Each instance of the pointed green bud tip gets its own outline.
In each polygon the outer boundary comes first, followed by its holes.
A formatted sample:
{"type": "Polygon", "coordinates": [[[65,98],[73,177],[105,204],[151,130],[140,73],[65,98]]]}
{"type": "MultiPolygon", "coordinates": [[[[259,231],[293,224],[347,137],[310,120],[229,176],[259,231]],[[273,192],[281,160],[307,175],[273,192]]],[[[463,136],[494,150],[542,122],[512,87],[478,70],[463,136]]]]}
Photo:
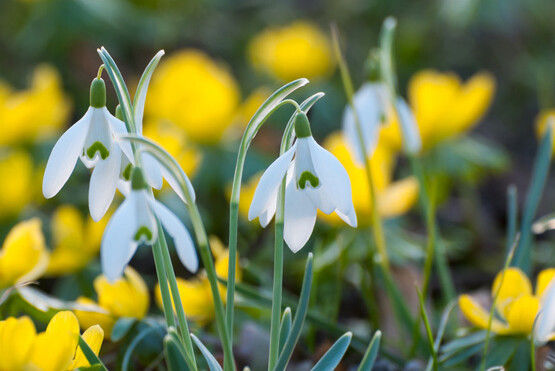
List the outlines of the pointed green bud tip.
{"type": "Polygon", "coordinates": [[[295,133],[298,139],[299,138],[303,138],[312,136],[310,125],[307,115],[303,112],[298,112],[295,117],[294,119],[294,123],[295,133]]]}
{"type": "Polygon", "coordinates": [[[115,111],[115,117],[122,121],[123,121],[123,112],[121,107],[122,106],[118,104],[115,111]]]}
{"type": "Polygon", "coordinates": [[[131,171],[131,187],[133,190],[137,190],[146,189],[147,187],[143,172],[140,167],[134,167],[131,171]]]}
{"type": "Polygon", "coordinates": [[[104,80],[100,78],[94,78],[91,84],[90,91],[90,106],[96,108],[101,108],[105,107],[106,103],[106,88],[104,80]]]}
{"type": "Polygon", "coordinates": [[[375,82],[379,81],[381,77],[380,73],[379,56],[379,50],[373,48],[370,52],[364,64],[364,73],[367,80],[371,82],[375,82]]]}

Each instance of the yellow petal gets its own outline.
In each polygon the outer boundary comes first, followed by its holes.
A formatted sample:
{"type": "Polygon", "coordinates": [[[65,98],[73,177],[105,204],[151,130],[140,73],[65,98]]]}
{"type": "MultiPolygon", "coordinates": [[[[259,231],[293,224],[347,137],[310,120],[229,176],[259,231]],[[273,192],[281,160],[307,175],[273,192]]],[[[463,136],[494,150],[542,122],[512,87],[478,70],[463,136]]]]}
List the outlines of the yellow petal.
{"type": "MultiPolygon", "coordinates": [[[[461,311],[467,320],[472,324],[478,327],[483,329],[487,329],[488,325],[489,317],[489,313],[474,300],[471,296],[467,295],[461,295],[458,300],[461,311]]],[[[495,333],[502,334],[506,334],[508,331],[508,327],[494,317],[491,324],[491,330],[495,333]]]]}
{"type": "Polygon", "coordinates": [[[443,127],[450,127],[450,131],[443,136],[456,135],[460,134],[474,126],[483,116],[489,107],[493,99],[495,90],[495,81],[492,75],[488,73],[482,72],[474,75],[462,86],[456,97],[452,107],[447,113],[443,127]]]}
{"type": "Polygon", "coordinates": [[[378,194],[378,209],[381,216],[385,218],[398,216],[407,213],[414,205],[418,197],[418,188],[419,190],[418,181],[413,177],[409,177],[402,180],[392,183],[388,187],[378,194]]]}
{"type": "Polygon", "coordinates": [[[508,314],[507,311],[509,305],[515,300],[524,295],[532,295],[532,289],[530,281],[524,272],[517,268],[511,267],[506,269],[504,277],[502,286],[501,284],[501,279],[503,275],[503,272],[498,273],[494,281],[492,288],[492,298],[496,295],[497,291],[501,285],[496,303],[496,309],[501,316],[506,319],[508,314]]]}
{"type": "Polygon", "coordinates": [[[31,347],[35,340],[36,334],[35,326],[29,317],[24,316],[20,318],[10,317],[0,322],[0,371],[7,371],[20,370],[26,362],[30,352],[31,347]]]}
{"type": "MultiPolygon", "coordinates": [[[[104,332],[100,326],[97,325],[90,327],[84,332],[82,336],[84,340],[95,354],[98,355],[104,338],[104,332]]],[[[90,363],[89,363],[80,347],[78,347],[71,368],[72,370],[76,368],[90,366],[90,363]]]]}
{"type": "Polygon", "coordinates": [[[62,311],[54,315],[50,321],[45,332],[38,335],[32,347],[29,363],[45,371],[58,371],[67,369],[70,365],[75,353],[78,342],[79,332],[79,324],[75,315],[69,311],[62,311]]]}
{"type": "Polygon", "coordinates": [[[98,295],[98,302],[100,306],[105,308],[113,315],[117,317],[131,317],[141,319],[146,315],[150,302],[148,291],[146,284],[139,274],[132,267],[126,267],[124,276],[111,284],[104,276],[100,276],[95,279],[94,284],[95,289],[98,295]]]}
{"type": "Polygon", "coordinates": [[[249,46],[249,58],[255,67],[263,70],[279,80],[288,81],[303,77],[314,79],[329,76],[335,64],[330,42],[324,33],[313,23],[300,20],[279,28],[268,28],[253,38],[249,46]]]}
{"type": "MultiPolygon", "coordinates": [[[[0,219],[16,216],[20,213],[24,206],[30,202],[34,193],[34,188],[38,186],[33,182],[33,162],[29,153],[20,150],[2,153],[0,156],[0,177],[3,181],[2,186],[2,192],[0,192],[0,219]]],[[[2,121],[2,134],[0,138],[4,136],[5,121],[2,121]]]]}
{"type": "MultiPolygon", "coordinates": [[[[196,322],[200,325],[204,325],[211,321],[214,317],[215,310],[209,283],[206,277],[199,279],[185,280],[177,277],[177,284],[185,314],[192,320],[196,322]]],[[[155,289],[156,302],[161,309],[163,307],[161,293],[159,285],[157,285],[155,289]]]]}
{"type": "Polygon", "coordinates": [[[240,93],[238,85],[235,79],[226,67],[214,61],[207,55],[201,51],[192,49],[186,49],[174,53],[163,59],[152,79],[149,90],[149,97],[146,103],[145,112],[147,118],[171,123],[182,129],[188,138],[196,142],[207,143],[214,143],[219,141],[233,122],[233,117],[239,103],[240,93]]]}
{"type": "Polygon", "coordinates": [[[543,270],[537,275],[536,286],[535,295],[539,298],[541,298],[545,290],[551,281],[552,281],[555,276],[555,268],[551,268],[543,270]]]}
{"type": "Polygon", "coordinates": [[[29,281],[33,280],[41,276],[47,268],[49,255],[45,245],[44,237],[41,228],[41,223],[38,218],[34,218],[27,221],[21,222],[11,229],[3,243],[0,253],[0,288],[17,283],[29,281]]]}
{"type": "Polygon", "coordinates": [[[111,338],[110,337],[111,332],[116,320],[114,316],[110,314],[108,310],[99,306],[92,300],[88,298],[83,297],[79,297],[75,303],[86,306],[91,310],[75,310],[74,312],[78,319],[80,324],[84,327],[88,328],[93,326],[98,325],[102,328],[107,338],[111,338]]]}
{"type": "Polygon", "coordinates": [[[513,301],[507,308],[507,320],[511,333],[522,334],[527,334],[531,333],[533,326],[539,307],[539,301],[537,297],[527,294],[526,294],[513,301]]]}

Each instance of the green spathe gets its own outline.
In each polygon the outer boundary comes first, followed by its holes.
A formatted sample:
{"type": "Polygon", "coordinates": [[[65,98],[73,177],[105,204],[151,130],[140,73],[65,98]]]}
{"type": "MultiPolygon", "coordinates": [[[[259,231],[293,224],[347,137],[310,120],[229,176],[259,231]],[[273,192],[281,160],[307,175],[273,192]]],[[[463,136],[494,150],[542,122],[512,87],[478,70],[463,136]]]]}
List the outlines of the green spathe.
{"type": "Polygon", "coordinates": [[[90,106],[94,108],[102,108],[106,106],[106,88],[104,80],[100,78],[94,78],[91,84],[90,91],[90,106]]]}
{"type": "Polygon", "coordinates": [[[312,135],[310,127],[310,124],[307,115],[303,112],[298,112],[295,117],[294,120],[295,133],[297,138],[302,138],[311,137],[312,135]]]}

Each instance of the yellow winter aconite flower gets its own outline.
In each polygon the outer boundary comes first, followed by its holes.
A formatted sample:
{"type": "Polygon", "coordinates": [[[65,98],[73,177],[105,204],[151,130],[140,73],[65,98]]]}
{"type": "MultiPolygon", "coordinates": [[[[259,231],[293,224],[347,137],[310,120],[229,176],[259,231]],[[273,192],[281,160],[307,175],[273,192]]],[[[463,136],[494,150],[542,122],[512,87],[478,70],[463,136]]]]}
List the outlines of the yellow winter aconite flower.
{"type": "MultiPolygon", "coordinates": [[[[536,289],[533,293],[532,286],[527,276],[519,268],[507,268],[502,284],[501,282],[503,272],[498,273],[494,281],[491,292],[492,298],[499,292],[495,307],[498,317],[493,317],[491,330],[499,335],[530,334],[538,311],[540,301],[547,286],[555,274],[555,268],[546,269],[540,272],[537,278],[536,289]]],[[[459,306],[463,314],[470,323],[480,328],[487,329],[489,314],[489,310],[485,309],[469,295],[464,294],[459,297],[459,306]]]]}
{"type": "Polygon", "coordinates": [[[86,216],[86,222],[80,211],[72,205],[61,205],[54,213],[52,217],[52,225],[53,249],[50,256],[50,261],[46,273],[49,275],[57,275],[74,273],[85,267],[88,262],[96,256],[99,250],[103,232],[109,218],[108,216],[98,222],[94,222],[90,216],[86,216]]]}
{"type": "Polygon", "coordinates": [[[173,156],[188,176],[192,177],[197,169],[202,158],[202,154],[192,144],[188,142],[186,133],[183,129],[167,121],[152,121],[146,122],[144,129],[144,135],[161,145],[169,154],[173,156]]]}
{"type": "Polygon", "coordinates": [[[3,243],[0,252],[0,288],[4,288],[15,284],[34,280],[42,275],[48,266],[49,254],[45,244],[44,237],[41,228],[41,223],[38,217],[19,223],[11,229],[3,243]]]}
{"type": "Polygon", "coordinates": [[[469,130],[478,123],[489,107],[493,99],[495,91],[495,80],[489,73],[483,72],[477,73],[464,83],[455,73],[442,73],[431,70],[423,70],[414,75],[408,83],[408,95],[420,132],[424,148],[429,148],[439,142],[449,138],[457,136],[469,130]]]}
{"type": "MultiPolygon", "coordinates": [[[[204,325],[210,322],[215,316],[215,309],[210,286],[206,273],[202,270],[195,278],[187,279],[177,278],[177,284],[182,303],[186,316],[200,325],[204,325]]],[[[223,245],[219,239],[211,236],[210,243],[215,260],[215,268],[217,276],[223,279],[227,279],[228,275],[229,251],[223,245]]],[[[161,293],[159,283],[154,290],[157,304],[161,308],[163,307],[161,293]]],[[[219,288],[219,292],[224,304],[226,303],[226,289],[224,285],[220,283],[219,288]]],[[[242,274],[237,258],[236,273],[236,280],[240,282],[242,274]]]]}
{"type": "MultiPolygon", "coordinates": [[[[79,329],[79,324],[74,314],[68,311],[62,311],[53,316],[49,323],[45,332],[37,333],[34,323],[27,317],[16,318],[10,317],[0,322],[0,371],[38,370],[43,371],[59,371],[72,370],[76,368],[90,366],[78,345],[79,329]]],[[[94,326],[86,330],[82,337],[97,355],[100,350],[104,336],[102,329],[98,326],[94,326]]]]}
{"type": "Polygon", "coordinates": [[[116,320],[121,317],[129,317],[139,319],[144,318],[148,311],[150,302],[148,288],[141,276],[132,268],[128,266],[125,270],[123,277],[111,283],[102,275],[96,278],[94,282],[94,287],[98,297],[98,304],[90,299],[83,297],[77,298],[77,303],[85,305],[97,305],[102,310],[94,311],[95,310],[88,311],[74,310],[80,322],[86,326],[99,325],[103,328],[108,337],[116,320]]]}
{"type": "MultiPolygon", "coordinates": [[[[370,160],[371,170],[377,193],[378,211],[382,217],[387,218],[398,216],[407,212],[416,202],[418,194],[418,182],[411,176],[398,181],[392,181],[395,156],[393,151],[381,140],[370,160]]],[[[357,163],[351,150],[341,134],[337,132],[327,136],[323,146],[335,156],[345,168],[350,178],[353,202],[357,216],[360,225],[369,224],[371,219],[371,203],[369,189],[365,167],[357,163]]],[[[328,215],[319,213],[324,219],[334,224],[340,224],[340,219],[333,214],[328,215]]]]}
{"type": "Polygon", "coordinates": [[[307,21],[300,20],[282,27],[268,28],[253,38],[249,46],[249,58],[254,66],[285,82],[304,77],[311,79],[315,79],[329,76],[335,65],[330,42],[325,34],[314,24],[307,21]]]}
{"type": "Polygon", "coordinates": [[[158,120],[167,120],[183,129],[189,138],[194,141],[204,143],[214,143],[219,141],[231,124],[240,99],[240,92],[236,81],[227,68],[217,63],[201,51],[191,49],[187,49],[175,53],[161,62],[151,82],[146,107],[146,114],[147,118],[158,120]]]}
{"type": "Polygon", "coordinates": [[[71,106],[63,91],[58,73],[50,66],[43,65],[36,68],[33,74],[31,86],[27,90],[15,91],[6,84],[0,82],[0,116],[2,120],[2,134],[0,138],[0,145],[7,145],[50,138],[64,125],[68,117],[71,106]]]}
{"type": "Polygon", "coordinates": [[[19,150],[0,153],[0,177],[3,183],[3,188],[0,194],[0,219],[17,216],[25,206],[32,200],[34,192],[32,190],[37,187],[34,181],[33,162],[31,157],[26,151],[19,150]]]}

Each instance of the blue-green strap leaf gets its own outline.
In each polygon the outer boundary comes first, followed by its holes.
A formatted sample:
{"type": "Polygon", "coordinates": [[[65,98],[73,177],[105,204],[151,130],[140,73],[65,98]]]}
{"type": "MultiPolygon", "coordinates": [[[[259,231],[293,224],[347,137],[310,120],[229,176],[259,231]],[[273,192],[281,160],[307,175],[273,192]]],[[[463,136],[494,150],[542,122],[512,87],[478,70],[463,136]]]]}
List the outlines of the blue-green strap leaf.
{"type": "Polygon", "coordinates": [[[152,75],[160,60],[165,53],[164,50],[160,50],[153,58],[147,66],[144,71],[138,84],[133,103],[133,110],[134,120],[138,134],[142,134],[143,120],[144,111],[146,99],[147,92],[152,75]]]}
{"type": "Polygon", "coordinates": [[[100,369],[106,371],[107,371],[107,369],[100,359],[94,352],[86,342],[81,335],[79,335],[78,344],[78,345],[81,349],[85,357],[91,366],[93,366],[97,365],[101,367],[100,369]]]}
{"type": "Polygon", "coordinates": [[[313,273],[313,256],[311,252],[308,255],[299,302],[290,332],[273,371],[285,370],[301,332],[308,309],[313,273]]]}
{"type": "Polygon", "coordinates": [[[291,308],[287,307],[284,311],[281,322],[280,330],[279,335],[279,350],[281,353],[281,351],[290,332],[292,323],[292,319],[291,308]]]}
{"type": "Polygon", "coordinates": [[[371,371],[378,354],[381,338],[382,334],[380,330],[377,330],[374,335],[365,353],[362,361],[357,370],[360,371],[371,371]]]}
{"type": "Polygon", "coordinates": [[[203,355],[208,364],[210,371],[222,371],[221,367],[213,355],[195,335],[191,333],[191,337],[203,355]]]}
{"type": "Polygon", "coordinates": [[[316,364],[312,369],[312,371],[333,371],[337,366],[340,362],[348,348],[350,344],[352,336],[352,332],[347,332],[336,341],[324,355],[316,364]]]}
{"type": "Polygon", "coordinates": [[[164,350],[167,364],[169,371],[189,371],[190,369],[186,363],[185,356],[181,349],[179,345],[179,340],[170,334],[167,334],[164,339],[164,350]]]}

